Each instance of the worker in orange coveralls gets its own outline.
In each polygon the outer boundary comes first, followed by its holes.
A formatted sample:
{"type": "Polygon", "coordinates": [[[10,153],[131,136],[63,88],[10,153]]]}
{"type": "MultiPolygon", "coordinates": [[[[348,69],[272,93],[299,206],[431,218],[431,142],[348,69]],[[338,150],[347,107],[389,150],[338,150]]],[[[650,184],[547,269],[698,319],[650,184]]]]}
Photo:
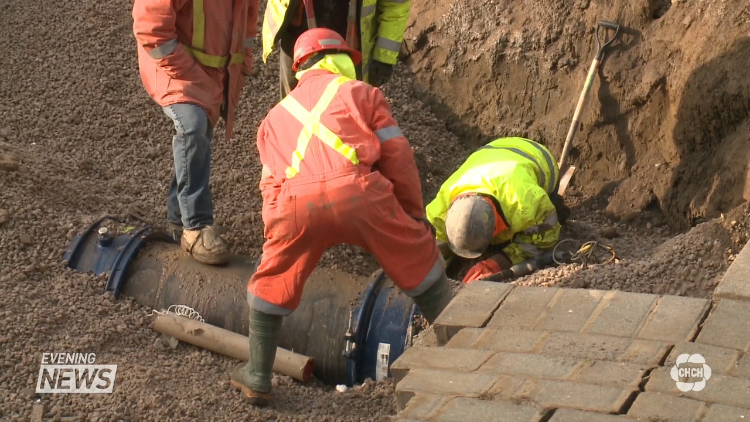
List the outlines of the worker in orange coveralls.
{"type": "Polygon", "coordinates": [[[168,193],[168,222],[175,240],[180,239],[182,247],[197,261],[206,264],[225,264],[229,258],[229,247],[214,227],[213,202],[209,183],[213,129],[221,115],[226,123],[226,140],[231,139],[235,108],[241,94],[245,75],[249,75],[253,65],[253,41],[257,32],[258,0],[135,0],[132,12],[134,22],[133,29],[137,44],[141,80],[150,97],[162,107],[164,113],[173,120],[176,131],[173,141],[174,173],[168,193]]]}
{"type": "Polygon", "coordinates": [[[385,272],[416,304],[427,321],[432,323],[452,298],[443,260],[425,216],[420,181],[410,146],[393,117],[381,90],[356,79],[355,66],[361,60],[360,53],[350,48],[339,34],[329,29],[316,28],[304,32],[295,43],[293,68],[299,81],[295,89],[270,111],[258,130],[257,145],[263,167],[261,183],[266,240],[259,266],[248,285],[250,358],[246,365],[232,372],[231,383],[259,406],[266,405],[270,397],[272,369],[283,317],[291,314],[299,305],[305,282],[328,247],[343,243],[360,246],[375,255],[385,272]]]}

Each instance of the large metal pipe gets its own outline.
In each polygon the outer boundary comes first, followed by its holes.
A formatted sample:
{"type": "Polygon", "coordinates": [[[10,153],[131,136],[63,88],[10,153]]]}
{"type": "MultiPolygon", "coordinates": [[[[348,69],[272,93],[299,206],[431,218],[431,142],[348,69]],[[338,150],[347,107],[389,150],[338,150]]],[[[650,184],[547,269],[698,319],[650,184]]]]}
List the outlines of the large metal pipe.
{"type": "MultiPolygon", "coordinates": [[[[307,281],[300,306],[294,313],[284,319],[280,347],[315,358],[315,376],[328,384],[354,384],[363,382],[365,378],[384,379],[390,375],[389,366],[404,350],[411,336],[416,309],[412,300],[404,294],[380,271],[371,279],[354,276],[339,271],[317,268],[307,281]]],[[[228,265],[218,267],[199,264],[187,255],[162,232],[146,227],[113,237],[103,230],[97,232],[101,219],[81,235],[74,238],[64,256],[70,267],[83,272],[110,273],[106,289],[119,297],[120,292],[153,309],[166,309],[172,305],[187,305],[199,312],[206,322],[243,335],[248,333],[248,308],[246,304],[246,285],[256,266],[254,260],[244,256],[234,256],[228,265]]]]}

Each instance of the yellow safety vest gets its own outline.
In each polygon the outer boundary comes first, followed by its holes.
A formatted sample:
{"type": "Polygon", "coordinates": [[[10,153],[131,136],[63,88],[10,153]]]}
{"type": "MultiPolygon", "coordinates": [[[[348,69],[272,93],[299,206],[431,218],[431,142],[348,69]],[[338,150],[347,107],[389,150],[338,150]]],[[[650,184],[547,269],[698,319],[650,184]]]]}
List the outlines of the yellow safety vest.
{"type": "Polygon", "coordinates": [[[482,147],[469,156],[462,166],[443,183],[436,197],[426,208],[427,217],[436,230],[436,237],[439,242],[447,242],[445,220],[449,206],[458,195],[471,192],[486,194],[496,199],[509,227],[492,239],[492,244],[509,244],[503,250],[514,264],[534,256],[542,249],[553,247],[558,242],[560,226],[555,208],[548,195],[555,191],[559,178],[559,169],[550,151],[542,145],[527,139],[515,137],[497,139],[482,147]]]}
{"type": "MultiPolygon", "coordinates": [[[[362,7],[360,11],[360,42],[362,57],[361,67],[364,81],[368,81],[369,69],[372,59],[395,66],[408,22],[411,3],[411,0],[362,0],[362,7]],[[374,21],[377,14],[378,22],[374,21]]],[[[263,47],[263,60],[266,61],[278,39],[279,30],[286,18],[289,4],[289,0],[268,0],[264,16],[262,29],[263,47]]],[[[358,0],[350,0],[350,14],[354,9],[358,0]]]]}
{"type": "Polygon", "coordinates": [[[297,146],[290,160],[290,164],[285,171],[286,178],[290,179],[297,175],[308,145],[313,135],[317,136],[324,143],[342,155],[355,165],[360,164],[355,149],[346,144],[333,132],[319,121],[321,116],[332,102],[339,88],[351,79],[343,76],[339,76],[329,82],[321,97],[310,112],[290,95],[285,97],[279,104],[304,126],[297,139],[297,146]]]}

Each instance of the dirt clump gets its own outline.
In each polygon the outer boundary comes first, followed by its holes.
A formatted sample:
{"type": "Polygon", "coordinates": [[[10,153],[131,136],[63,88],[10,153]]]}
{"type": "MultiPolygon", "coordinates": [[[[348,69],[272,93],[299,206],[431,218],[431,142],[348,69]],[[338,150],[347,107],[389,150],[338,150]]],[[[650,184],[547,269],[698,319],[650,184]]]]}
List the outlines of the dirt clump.
{"type": "MultiPolygon", "coordinates": [[[[664,236],[664,227],[656,228],[650,225],[646,232],[641,230],[633,231],[613,223],[625,234],[615,239],[599,239],[595,237],[567,236],[563,238],[590,239],[612,247],[617,255],[615,261],[586,267],[579,263],[546,269],[512,282],[521,285],[552,286],[612,290],[709,298],[729,266],[748,239],[747,223],[748,219],[748,207],[746,203],[730,211],[728,215],[702,223],[687,232],[671,237],[664,236]]],[[[573,221],[574,225],[587,223],[573,221]]]]}
{"type": "Polygon", "coordinates": [[[748,101],[747,54],[750,44],[747,34],[748,8],[744,0],[654,1],[567,2],[552,0],[534,2],[462,1],[430,0],[413,4],[413,12],[402,53],[416,76],[414,90],[469,145],[475,146],[491,137],[521,135],[545,143],[556,155],[560,154],[586,74],[597,49],[594,29],[599,20],[617,21],[622,27],[620,35],[606,55],[594,81],[569,157],[578,169],[572,183],[587,196],[601,195],[607,199],[606,213],[627,222],[649,208],[661,209],[674,229],[685,230],[698,223],[698,219],[715,217],[742,203],[742,194],[747,172],[750,105],[748,101]]]}

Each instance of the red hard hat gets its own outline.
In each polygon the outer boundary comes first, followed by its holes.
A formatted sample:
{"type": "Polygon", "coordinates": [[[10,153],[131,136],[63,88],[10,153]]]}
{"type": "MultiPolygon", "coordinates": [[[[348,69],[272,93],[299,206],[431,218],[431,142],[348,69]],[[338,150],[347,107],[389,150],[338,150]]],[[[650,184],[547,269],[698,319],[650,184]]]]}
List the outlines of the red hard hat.
{"type": "Polygon", "coordinates": [[[361,53],[348,47],[345,40],[335,31],[325,28],[314,28],[306,31],[297,39],[294,48],[294,61],[292,67],[292,71],[298,71],[298,66],[303,63],[314,54],[324,51],[348,53],[356,66],[361,62],[361,53]]]}

